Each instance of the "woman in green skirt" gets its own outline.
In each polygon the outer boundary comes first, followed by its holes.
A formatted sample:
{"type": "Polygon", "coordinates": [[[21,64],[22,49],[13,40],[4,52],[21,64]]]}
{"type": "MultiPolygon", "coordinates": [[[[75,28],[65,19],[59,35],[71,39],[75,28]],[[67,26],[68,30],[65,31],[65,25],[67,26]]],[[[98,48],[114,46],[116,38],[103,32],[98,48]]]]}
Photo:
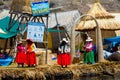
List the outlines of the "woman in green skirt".
{"type": "Polygon", "coordinates": [[[84,57],[84,63],[87,64],[94,64],[95,62],[94,57],[93,44],[92,45],[93,38],[92,40],[89,36],[86,40],[85,48],[84,57]]]}

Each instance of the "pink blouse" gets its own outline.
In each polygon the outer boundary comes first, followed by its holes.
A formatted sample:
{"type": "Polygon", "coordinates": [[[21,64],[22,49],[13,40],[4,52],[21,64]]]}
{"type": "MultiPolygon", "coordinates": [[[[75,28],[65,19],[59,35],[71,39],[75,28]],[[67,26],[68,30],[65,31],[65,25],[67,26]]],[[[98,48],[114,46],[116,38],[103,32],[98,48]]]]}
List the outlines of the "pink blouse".
{"type": "Polygon", "coordinates": [[[25,52],[25,47],[22,45],[21,45],[17,46],[18,53],[19,52],[25,52]]]}
{"type": "Polygon", "coordinates": [[[86,51],[89,52],[93,50],[93,46],[92,42],[90,43],[86,43],[85,48],[86,51]]]}

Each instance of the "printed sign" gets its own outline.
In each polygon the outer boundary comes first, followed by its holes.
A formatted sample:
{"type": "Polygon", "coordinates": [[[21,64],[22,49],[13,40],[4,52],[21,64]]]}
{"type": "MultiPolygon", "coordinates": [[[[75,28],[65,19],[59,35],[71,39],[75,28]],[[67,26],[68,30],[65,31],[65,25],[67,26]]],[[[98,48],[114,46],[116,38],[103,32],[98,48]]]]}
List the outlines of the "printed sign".
{"type": "Polygon", "coordinates": [[[39,2],[33,2],[31,3],[32,11],[33,16],[44,15],[45,14],[49,14],[50,12],[49,8],[49,4],[48,1],[43,1],[39,2]]]}
{"type": "Polygon", "coordinates": [[[39,22],[29,22],[28,25],[27,35],[27,39],[31,38],[34,42],[43,42],[44,32],[44,24],[39,22]]]}

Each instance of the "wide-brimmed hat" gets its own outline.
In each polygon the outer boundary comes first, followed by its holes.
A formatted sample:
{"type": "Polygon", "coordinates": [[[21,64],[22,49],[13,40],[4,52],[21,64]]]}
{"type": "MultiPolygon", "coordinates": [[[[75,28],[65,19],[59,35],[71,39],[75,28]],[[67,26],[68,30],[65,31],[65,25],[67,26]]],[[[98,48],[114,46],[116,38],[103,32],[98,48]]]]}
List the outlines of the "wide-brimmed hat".
{"type": "Polygon", "coordinates": [[[29,42],[33,42],[34,41],[30,38],[25,41],[29,42]]]}
{"type": "Polygon", "coordinates": [[[92,37],[89,37],[85,40],[88,41],[92,41],[94,40],[90,38],[92,37]]]}
{"type": "Polygon", "coordinates": [[[62,41],[66,41],[64,42],[68,43],[68,40],[65,38],[63,38],[62,41]]]}

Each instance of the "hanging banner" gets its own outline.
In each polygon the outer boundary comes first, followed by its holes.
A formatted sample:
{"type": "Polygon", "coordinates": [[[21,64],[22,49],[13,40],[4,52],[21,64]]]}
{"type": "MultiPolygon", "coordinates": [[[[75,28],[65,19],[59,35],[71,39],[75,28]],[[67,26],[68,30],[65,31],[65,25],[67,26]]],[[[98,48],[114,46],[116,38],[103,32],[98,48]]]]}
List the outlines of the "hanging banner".
{"type": "Polygon", "coordinates": [[[27,39],[31,38],[34,42],[43,42],[44,32],[44,24],[43,23],[35,22],[28,22],[28,26],[27,35],[27,39]]]}
{"type": "Polygon", "coordinates": [[[50,13],[49,6],[49,5],[48,1],[43,1],[39,2],[32,2],[31,4],[32,12],[33,16],[37,16],[41,15],[48,14],[50,13]]]}

